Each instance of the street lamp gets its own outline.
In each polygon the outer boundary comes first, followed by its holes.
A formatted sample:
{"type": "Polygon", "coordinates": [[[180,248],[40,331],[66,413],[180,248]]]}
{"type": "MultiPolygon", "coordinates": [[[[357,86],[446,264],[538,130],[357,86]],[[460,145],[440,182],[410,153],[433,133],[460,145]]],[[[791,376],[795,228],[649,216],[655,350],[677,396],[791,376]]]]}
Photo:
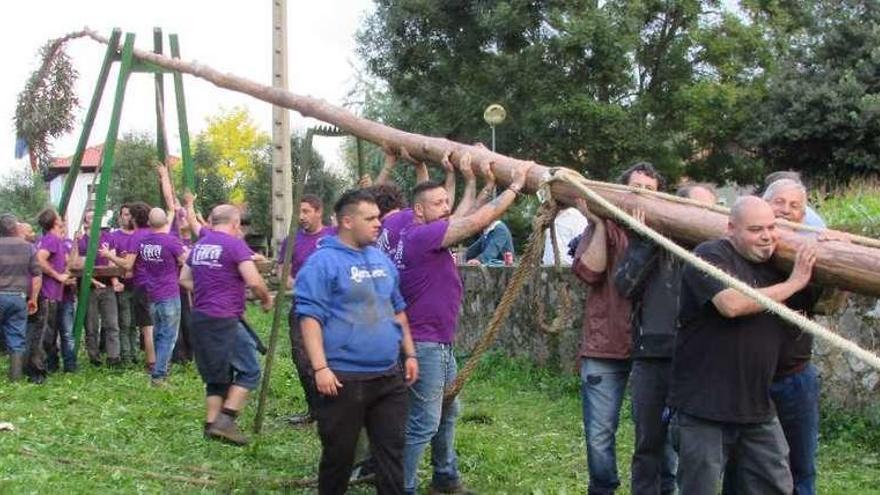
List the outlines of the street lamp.
{"type": "Polygon", "coordinates": [[[499,104],[491,104],[485,109],[483,117],[485,122],[490,126],[492,133],[492,150],[494,153],[496,146],[496,140],[495,127],[503,122],[506,118],[506,110],[499,104]]]}

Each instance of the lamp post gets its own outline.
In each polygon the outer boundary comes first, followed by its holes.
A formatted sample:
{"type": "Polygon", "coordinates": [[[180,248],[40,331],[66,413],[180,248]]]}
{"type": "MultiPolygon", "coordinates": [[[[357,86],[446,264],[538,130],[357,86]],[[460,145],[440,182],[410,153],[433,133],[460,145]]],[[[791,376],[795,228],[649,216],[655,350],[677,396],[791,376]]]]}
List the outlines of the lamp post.
{"type": "Polygon", "coordinates": [[[506,118],[506,110],[499,104],[490,104],[485,110],[483,116],[485,122],[490,126],[492,133],[491,149],[494,153],[496,146],[496,138],[495,127],[503,122],[506,118]]]}

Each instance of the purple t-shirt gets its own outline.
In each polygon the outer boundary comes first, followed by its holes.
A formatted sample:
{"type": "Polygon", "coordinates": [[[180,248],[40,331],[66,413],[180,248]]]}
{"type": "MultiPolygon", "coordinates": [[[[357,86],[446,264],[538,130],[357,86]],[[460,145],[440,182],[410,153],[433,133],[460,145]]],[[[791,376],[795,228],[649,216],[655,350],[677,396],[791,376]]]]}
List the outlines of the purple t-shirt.
{"type": "Polygon", "coordinates": [[[193,309],[215,318],[241,318],[245,308],[245,283],[239,272],[238,264],[250,260],[253,253],[246,243],[242,240],[222,232],[203,230],[204,234],[195,245],[188,257],[187,262],[191,269],[194,286],[193,296],[194,300],[193,309]]]}
{"type": "MultiPolygon", "coordinates": [[[[291,261],[291,266],[290,277],[295,278],[300,269],[308,258],[318,247],[320,240],[328,236],[336,235],[337,229],[331,226],[326,226],[314,234],[308,233],[301,229],[297,231],[296,236],[294,252],[291,261]]],[[[287,247],[288,237],[282,241],[279,251],[277,262],[280,266],[283,262],[287,247]]]]}
{"type": "MultiPolygon", "coordinates": [[[[39,252],[44,250],[49,253],[48,262],[56,272],[62,273],[66,271],[68,249],[65,245],[64,239],[50,232],[45,234],[40,240],[38,246],[39,252]]],[[[63,289],[62,284],[55,279],[49,276],[44,274],[42,286],[40,293],[41,297],[54,301],[61,301],[63,297],[63,289]]]]}
{"type": "MultiPolygon", "coordinates": [[[[111,232],[101,231],[99,238],[98,247],[99,251],[102,245],[107,244],[110,249],[117,249],[115,242],[115,237],[111,232]]],[[[87,253],[89,238],[89,234],[83,234],[77,242],[78,251],[80,256],[85,260],[87,253]]],[[[107,266],[110,264],[109,260],[97,253],[94,266],[107,266]]]]}
{"type": "Polygon", "coordinates": [[[140,240],[138,258],[143,264],[143,270],[145,285],[150,301],[157,302],[179,297],[178,274],[178,264],[177,260],[183,253],[183,246],[180,239],[168,233],[158,232],[153,232],[140,240]]]}
{"type": "Polygon", "coordinates": [[[124,250],[124,254],[128,255],[132,254],[136,255],[133,271],[133,275],[132,282],[135,287],[144,287],[146,284],[146,276],[144,270],[144,265],[141,258],[138,254],[140,245],[144,238],[152,234],[151,228],[137,228],[129,237],[124,250]]]}
{"type": "Polygon", "coordinates": [[[399,269],[402,262],[402,246],[400,243],[400,234],[403,229],[413,223],[414,216],[412,209],[408,208],[386,216],[382,221],[382,228],[375,245],[388,256],[399,269]]]}
{"type": "Polygon", "coordinates": [[[441,244],[450,223],[445,220],[439,220],[427,224],[411,223],[400,231],[399,250],[392,255],[392,261],[396,257],[400,259],[400,263],[396,263],[400,272],[400,290],[407,304],[407,312],[413,339],[422,342],[452,343],[455,335],[462,294],[462,283],[451,251],[441,244]]]}

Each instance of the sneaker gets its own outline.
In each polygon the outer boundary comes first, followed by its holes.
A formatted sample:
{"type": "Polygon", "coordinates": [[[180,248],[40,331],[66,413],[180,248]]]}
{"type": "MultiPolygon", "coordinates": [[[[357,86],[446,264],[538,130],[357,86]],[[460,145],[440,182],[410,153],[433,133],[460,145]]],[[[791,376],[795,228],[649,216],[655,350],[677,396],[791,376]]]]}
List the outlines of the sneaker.
{"type": "Polygon", "coordinates": [[[352,471],[349,482],[351,484],[371,484],[375,482],[376,476],[373,465],[372,458],[368,458],[355,466],[352,471]]]}
{"type": "Polygon", "coordinates": [[[151,378],[150,383],[151,386],[155,388],[163,388],[167,386],[168,384],[166,378],[162,377],[158,378],[151,378]]]}
{"type": "Polygon", "coordinates": [[[206,431],[208,438],[238,446],[244,446],[249,443],[249,439],[240,431],[235,422],[234,418],[226,414],[220,413],[215,420],[206,431]]]}

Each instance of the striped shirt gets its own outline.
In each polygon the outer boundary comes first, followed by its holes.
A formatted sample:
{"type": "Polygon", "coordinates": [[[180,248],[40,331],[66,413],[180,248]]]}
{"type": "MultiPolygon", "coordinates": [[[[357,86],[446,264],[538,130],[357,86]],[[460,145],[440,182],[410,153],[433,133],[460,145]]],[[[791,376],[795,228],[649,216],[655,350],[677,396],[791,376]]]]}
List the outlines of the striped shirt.
{"type": "Polygon", "coordinates": [[[37,263],[33,246],[19,237],[0,237],[0,291],[28,293],[31,283],[31,278],[40,275],[41,271],[37,263]]]}

